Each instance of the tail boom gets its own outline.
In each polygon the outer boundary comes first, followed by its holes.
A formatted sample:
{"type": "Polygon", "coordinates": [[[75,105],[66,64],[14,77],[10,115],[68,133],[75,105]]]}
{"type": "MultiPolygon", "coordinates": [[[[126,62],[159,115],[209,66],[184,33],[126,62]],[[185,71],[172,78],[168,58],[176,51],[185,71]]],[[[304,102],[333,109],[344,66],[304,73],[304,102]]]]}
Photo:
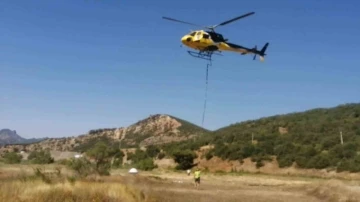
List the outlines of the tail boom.
{"type": "Polygon", "coordinates": [[[257,46],[256,46],[253,48],[252,49],[241,46],[236,44],[228,43],[222,43],[220,47],[218,48],[224,50],[233,51],[241,53],[241,55],[252,54],[254,54],[254,60],[256,59],[256,55],[259,55],[260,61],[264,61],[266,49],[268,48],[269,43],[266,43],[261,50],[257,50],[257,46]]]}

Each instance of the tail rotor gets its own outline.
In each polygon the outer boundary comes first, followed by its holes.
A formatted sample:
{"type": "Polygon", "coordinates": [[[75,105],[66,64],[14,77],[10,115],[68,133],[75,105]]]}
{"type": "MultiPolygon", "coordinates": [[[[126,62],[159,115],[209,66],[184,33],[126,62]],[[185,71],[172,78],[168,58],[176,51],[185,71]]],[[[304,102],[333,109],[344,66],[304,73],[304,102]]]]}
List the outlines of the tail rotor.
{"type": "MultiPolygon", "coordinates": [[[[255,47],[253,48],[256,52],[257,49],[257,46],[255,44],[255,47]]],[[[253,60],[257,59],[256,58],[256,54],[254,54],[253,60]]]]}

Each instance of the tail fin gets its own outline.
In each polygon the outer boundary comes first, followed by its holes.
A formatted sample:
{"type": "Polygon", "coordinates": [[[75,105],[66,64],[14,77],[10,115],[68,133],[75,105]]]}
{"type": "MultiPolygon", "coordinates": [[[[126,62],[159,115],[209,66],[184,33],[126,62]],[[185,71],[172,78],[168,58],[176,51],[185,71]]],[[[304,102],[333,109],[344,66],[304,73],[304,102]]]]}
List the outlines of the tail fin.
{"type": "Polygon", "coordinates": [[[260,55],[265,56],[265,52],[269,44],[270,43],[266,43],[260,51],[260,55]]]}
{"type": "Polygon", "coordinates": [[[257,59],[256,58],[256,55],[259,55],[260,57],[260,61],[264,61],[264,56],[266,55],[265,52],[269,44],[270,43],[266,43],[260,51],[257,50],[257,46],[256,46],[252,49],[254,54],[253,60],[257,59]]]}
{"type": "Polygon", "coordinates": [[[264,61],[264,56],[266,55],[265,52],[269,44],[270,43],[266,43],[260,51],[259,53],[260,57],[260,60],[263,61],[264,61]]]}

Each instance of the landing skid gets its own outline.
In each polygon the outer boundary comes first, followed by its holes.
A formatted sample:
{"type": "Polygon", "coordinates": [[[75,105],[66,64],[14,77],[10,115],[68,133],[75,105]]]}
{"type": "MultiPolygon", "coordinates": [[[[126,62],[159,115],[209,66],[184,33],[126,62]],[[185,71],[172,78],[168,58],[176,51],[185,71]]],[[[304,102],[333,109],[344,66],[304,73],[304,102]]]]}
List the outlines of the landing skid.
{"type": "Polygon", "coordinates": [[[222,55],[218,53],[214,53],[214,51],[201,51],[197,52],[191,51],[187,51],[190,55],[197,58],[204,59],[210,61],[212,61],[212,56],[213,54],[222,56],[222,55]]]}

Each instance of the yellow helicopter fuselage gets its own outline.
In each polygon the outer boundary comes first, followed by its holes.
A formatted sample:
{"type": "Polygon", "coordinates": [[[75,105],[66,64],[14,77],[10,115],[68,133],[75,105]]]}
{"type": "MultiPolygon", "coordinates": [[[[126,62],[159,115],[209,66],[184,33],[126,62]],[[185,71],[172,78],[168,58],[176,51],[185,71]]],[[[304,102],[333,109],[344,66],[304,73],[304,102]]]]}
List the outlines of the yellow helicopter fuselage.
{"type": "Polygon", "coordinates": [[[201,51],[207,51],[205,50],[214,51],[229,51],[238,52],[243,54],[252,53],[249,49],[243,47],[228,43],[225,42],[220,34],[207,32],[203,30],[192,31],[191,33],[186,35],[181,38],[181,42],[186,46],[193,49],[201,51]]]}

